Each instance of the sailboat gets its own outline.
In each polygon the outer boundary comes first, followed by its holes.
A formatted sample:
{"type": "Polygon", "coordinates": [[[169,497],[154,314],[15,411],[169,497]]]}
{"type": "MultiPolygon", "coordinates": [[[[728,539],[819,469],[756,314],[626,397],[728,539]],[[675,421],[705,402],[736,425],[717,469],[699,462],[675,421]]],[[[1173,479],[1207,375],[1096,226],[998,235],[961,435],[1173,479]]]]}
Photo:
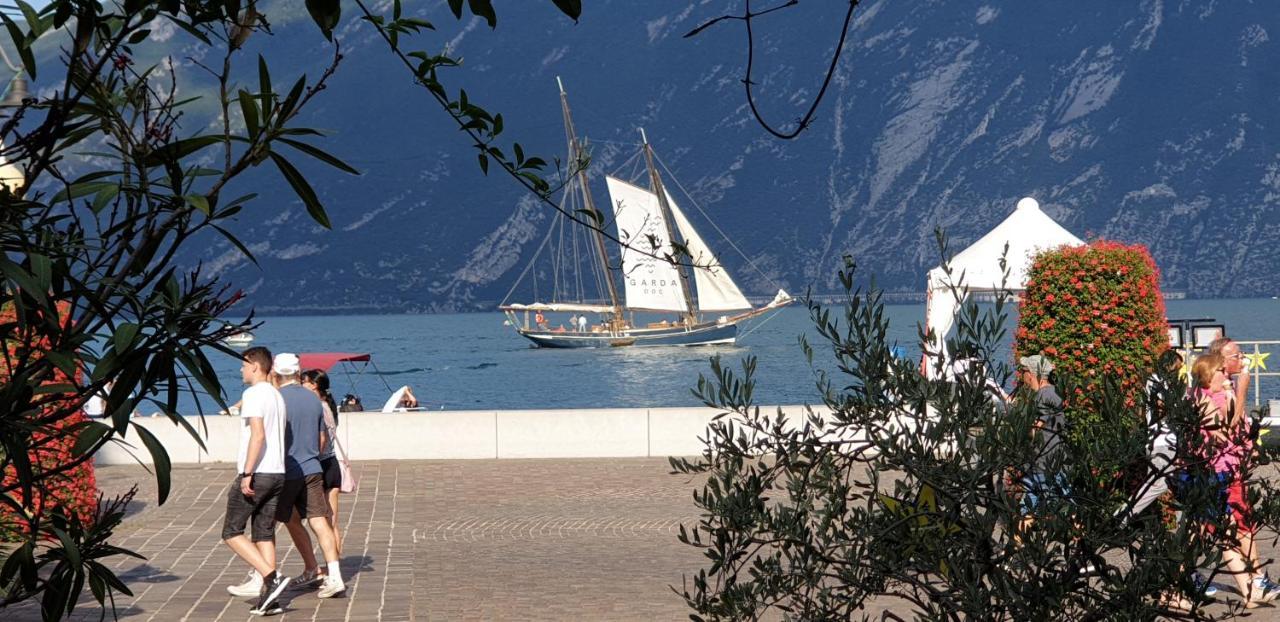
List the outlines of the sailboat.
{"type": "MultiPolygon", "coordinates": [[[[724,344],[735,343],[742,322],[776,311],[794,301],[782,288],[767,305],[754,308],[667,189],[655,165],[655,153],[641,129],[642,144],[639,156],[643,156],[648,184],[642,185],[612,176],[604,177],[612,205],[614,239],[606,240],[605,217],[598,219],[602,226],[590,228],[569,224],[570,236],[584,233],[591,239],[573,247],[587,249],[588,269],[579,269],[575,280],[556,277],[551,302],[509,303],[505,300],[499,307],[507,316],[507,323],[538,347],[571,348],[724,344]],[[583,273],[593,274],[603,298],[587,299],[582,291],[583,273]],[[546,321],[547,313],[570,313],[570,327],[546,321]],[[612,242],[620,245],[619,262],[613,265],[607,249],[612,242]],[[660,321],[636,321],[638,317],[661,315],[660,321]],[[564,292],[572,280],[578,284],[577,291],[564,292]],[[588,323],[586,314],[593,314],[598,321],[588,323]]],[[[585,167],[580,167],[566,185],[566,200],[581,201],[581,212],[605,216],[595,208],[585,167]]],[[[575,131],[566,93],[557,77],[571,163],[584,162],[584,148],[575,131]]],[[[576,263],[563,260],[552,262],[560,273],[576,263]]],[[[562,221],[561,238],[567,235],[562,221]]]]}

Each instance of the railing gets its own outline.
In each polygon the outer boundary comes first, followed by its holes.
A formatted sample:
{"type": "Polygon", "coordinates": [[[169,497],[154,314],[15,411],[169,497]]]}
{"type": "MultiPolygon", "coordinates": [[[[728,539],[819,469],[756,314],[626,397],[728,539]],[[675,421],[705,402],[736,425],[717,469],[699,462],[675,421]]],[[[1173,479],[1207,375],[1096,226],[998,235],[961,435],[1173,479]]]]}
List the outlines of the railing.
{"type": "MultiPolygon", "coordinates": [[[[1253,403],[1254,407],[1263,405],[1262,378],[1280,377],[1280,371],[1266,371],[1267,358],[1275,351],[1280,351],[1280,341],[1272,340],[1260,340],[1256,341],[1236,340],[1241,352],[1251,364],[1247,372],[1251,377],[1251,389],[1254,396],[1253,403]]],[[[1267,395],[1268,398],[1280,397],[1280,393],[1273,384],[1267,395]]],[[[1274,362],[1280,368],[1280,355],[1274,362]]]]}

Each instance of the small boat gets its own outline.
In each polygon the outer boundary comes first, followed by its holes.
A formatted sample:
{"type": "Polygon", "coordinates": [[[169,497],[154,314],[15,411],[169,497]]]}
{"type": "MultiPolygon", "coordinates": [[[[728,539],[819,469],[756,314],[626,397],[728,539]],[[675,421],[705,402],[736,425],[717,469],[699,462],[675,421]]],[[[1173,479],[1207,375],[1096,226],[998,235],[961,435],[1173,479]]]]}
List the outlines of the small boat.
{"type": "Polygon", "coordinates": [[[246,347],[254,341],[254,337],[252,333],[248,331],[240,331],[229,335],[223,339],[223,343],[228,346],[235,347],[246,347]]]}
{"type": "MultiPolygon", "coordinates": [[[[632,162],[644,157],[645,186],[613,176],[605,176],[617,238],[606,241],[607,215],[595,209],[585,167],[580,167],[565,185],[566,214],[586,214],[601,225],[591,229],[562,217],[554,224],[539,253],[558,232],[558,255],[551,259],[553,282],[551,302],[500,304],[514,330],[540,348],[592,348],[724,344],[735,343],[740,323],[789,305],[794,299],[780,288],[768,305],[753,307],[665,186],[655,164],[657,158],[642,129],[642,145],[632,162]],[[570,313],[570,327],[553,326],[545,320],[545,313],[570,313]],[[583,284],[593,284],[599,291],[595,298],[588,297],[583,284]],[[615,243],[620,247],[617,261],[612,260],[608,249],[615,243]],[[588,312],[598,319],[589,325],[585,318],[588,312]],[[661,316],[644,321],[643,314],[661,316]],[[614,280],[622,279],[621,291],[614,280]]],[[[559,88],[571,163],[587,162],[584,149],[575,132],[565,90],[559,88]]],[[[520,279],[532,274],[536,293],[538,273],[532,262],[520,279]]]]}

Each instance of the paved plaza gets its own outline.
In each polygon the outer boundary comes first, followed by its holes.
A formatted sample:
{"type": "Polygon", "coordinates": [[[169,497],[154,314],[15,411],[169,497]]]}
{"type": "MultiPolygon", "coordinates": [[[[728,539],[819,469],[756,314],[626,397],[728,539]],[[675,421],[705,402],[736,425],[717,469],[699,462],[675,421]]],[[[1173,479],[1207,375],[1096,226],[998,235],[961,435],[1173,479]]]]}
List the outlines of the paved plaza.
{"type": "MultiPolygon", "coordinates": [[[[691,494],[700,481],[671,473],[666,459],[594,459],[580,460],[385,461],[355,463],[361,484],[358,492],[342,496],[344,543],[341,565],[348,588],[344,596],[320,601],[314,591],[290,589],[283,599],[287,612],[276,620],[687,620],[689,611],[671,587],[701,567],[700,553],[676,540],[679,525],[697,522],[691,494]]],[[[243,581],[248,569],[220,541],[225,491],[234,474],[230,465],[176,466],[171,500],[157,507],[153,477],[139,466],[98,467],[99,486],[111,495],[138,483],[141,491],[115,543],[147,556],[146,561],[120,557],[112,563],[136,595],[118,600],[120,619],[141,622],[261,620],[248,614],[252,600],[228,596],[225,586],[243,581]]],[[[277,536],[282,571],[293,577],[302,571],[301,562],[284,529],[277,536]]],[[[4,622],[38,619],[37,611],[28,607],[4,613],[4,622]]],[[[1269,607],[1250,612],[1251,620],[1280,620],[1280,609],[1269,607]]],[[[103,612],[96,605],[79,608],[74,620],[98,620],[103,612]]],[[[1224,603],[1235,600],[1224,593],[1210,612],[1226,613],[1224,603]]],[[[881,620],[882,611],[872,604],[866,614],[881,620]]],[[[1274,542],[1267,541],[1263,554],[1275,557],[1274,542]]]]}
{"type": "MultiPolygon", "coordinates": [[[[688,620],[683,602],[670,588],[699,567],[700,553],[675,539],[680,524],[697,520],[690,496],[695,484],[688,476],[670,475],[666,459],[593,460],[393,461],[355,463],[361,486],[356,493],[341,496],[341,514],[345,536],[341,564],[348,588],[344,596],[320,601],[313,591],[289,590],[284,597],[286,612],[276,620],[688,620]]],[[[224,586],[242,582],[248,569],[220,541],[226,489],[234,474],[232,465],[175,466],[172,498],[157,508],[152,476],[140,467],[98,467],[99,484],[109,495],[140,483],[136,514],[127,518],[116,543],[145,555],[148,560],[117,558],[114,566],[136,595],[118,600],[121,620],[156,621],[262,620],[248,613],[252,600],[228,596],[224,586]]],[[[303,567],[284,529],[276,534],[282,570],[292,577],[303,567]]],[[[74,619],[98,620],[102,611],[95,604],[78,611],[74,619]]],[[[30,609],[4,621],[39,618],[30,609]]]]}

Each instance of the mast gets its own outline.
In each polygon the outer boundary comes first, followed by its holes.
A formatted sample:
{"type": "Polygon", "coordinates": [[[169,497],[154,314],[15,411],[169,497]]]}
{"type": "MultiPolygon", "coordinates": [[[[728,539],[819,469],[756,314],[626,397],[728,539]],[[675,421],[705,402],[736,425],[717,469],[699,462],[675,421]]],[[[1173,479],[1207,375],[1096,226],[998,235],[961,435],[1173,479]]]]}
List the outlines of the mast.
{"type": "MultiPolygon", "coordinates": [[[[606,283],[611,306],[613,307],[614,321],[618,320],[622,315],[617,290],[609,267],[607,251],[604,236],[599,226],[592,228],[596,245],[597,259],[606,283]]],[[[559,88],[566,134],[568,140],[572,166],[576,166],[580,160],[581,147],[575,131],[566,92],[558,75],[556,79],[559,88]]],[[[580,190],[585,207],[594,214],[602,214],[596,208],[587,184],[586,170],[582,169],[576,173],[579,179],[580,190]]]]}
{"type": "MultiPolygon", "coordinates": [[[[672,213],[666,197],[666,193],[654,163],[653,152],[642,127],[640,131],[642,139],[646,163],[650,177],[651,191],[657,196],[667,232],[669,244],[676,240],[672,213]]],[[[693,295],[686,266],[677,261],[675,267],[679,275],[686,305],[685,313],[691,326],[697,323],[698,319],[695,311],[693,295]]],[[[673,246],[673,256],[675,251],[673,246]]]]}

